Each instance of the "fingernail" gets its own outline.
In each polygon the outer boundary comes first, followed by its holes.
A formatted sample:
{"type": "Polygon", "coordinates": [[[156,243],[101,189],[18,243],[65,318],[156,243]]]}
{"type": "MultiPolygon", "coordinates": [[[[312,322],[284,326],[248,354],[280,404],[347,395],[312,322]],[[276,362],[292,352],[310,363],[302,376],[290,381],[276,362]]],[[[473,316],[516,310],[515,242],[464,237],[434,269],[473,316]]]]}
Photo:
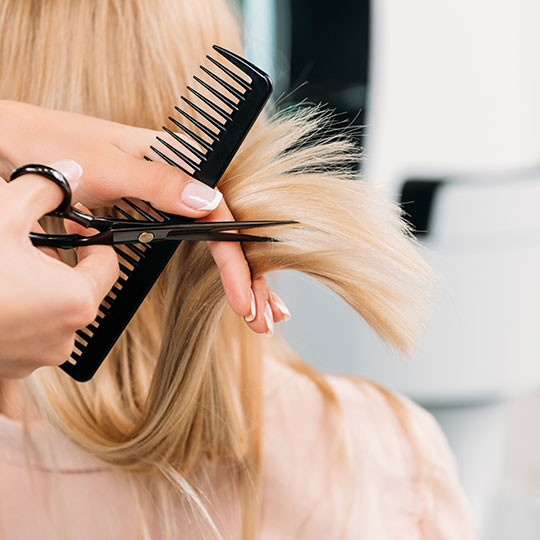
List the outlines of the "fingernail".
{"type": "Polygon", "coordinates": [[[270,304],[267,301],[266,304],[264,312],[264,317],[267,327],[267,332],[264,334],[269,337],[273,336],[274,330],[274,325],[273,316],[270,304]]]}
{"type": "Polygon", "coordinates": [[[52,163],[50,166],[59,171],[66,179],[69,183],[72,189],[73,189],[78,185],[78,181],[83,173],[83,170],[80,164],[73,160],[63,160],[52,163]]]}
{"type": "Polygon", "coordinates": [[[219,204],[222,198],[222,194],[217,190],[211,188],[201,182],[191,182],[186,185],[182,193],[182,201],[188,206],[196,210],[203,211],[210,211],[215,209],[219,204]]]}
{"type": "Polygon", "coordinates": [[[273,298],[274,302],[275,305],[282,314],[284,318],[285,319],[282,320],[287,321],[291,318],[291,314],[289,310],[283,301],[276,293],[272,293],[273,298]]]}
{"type": "Polygon", "coordinates": [[[249,316],[243,319],[247,322],[252,322],[256,317],[256,304],[254,295],[252,290],[250,288],[251,302],[251,311],[249,316]]]}

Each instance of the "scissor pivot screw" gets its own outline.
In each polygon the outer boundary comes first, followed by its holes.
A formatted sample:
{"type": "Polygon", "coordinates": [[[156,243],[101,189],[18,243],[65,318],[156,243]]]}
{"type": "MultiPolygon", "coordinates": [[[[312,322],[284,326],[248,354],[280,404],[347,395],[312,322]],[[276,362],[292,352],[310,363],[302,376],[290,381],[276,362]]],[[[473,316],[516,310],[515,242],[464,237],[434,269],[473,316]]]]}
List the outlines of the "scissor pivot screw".
{"type": "Polygon", "coordinates": [[[143,232],[138,236],[138,240],[142,243],[149,243],[153,241],[155,237],[153,233],[149,232],[143,232]]]}

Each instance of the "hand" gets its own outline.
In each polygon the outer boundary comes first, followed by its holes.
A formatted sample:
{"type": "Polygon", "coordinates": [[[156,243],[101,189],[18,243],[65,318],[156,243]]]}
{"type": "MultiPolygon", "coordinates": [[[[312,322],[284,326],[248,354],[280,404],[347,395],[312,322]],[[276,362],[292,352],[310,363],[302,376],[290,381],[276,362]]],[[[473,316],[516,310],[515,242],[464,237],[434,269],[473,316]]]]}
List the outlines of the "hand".
{"type": "Polygon", "coordinates": [[[29,232],[39,230],[35,222],[45,214],[56,208],[62,199],[62,191],[48,180],[36,175],[26,175],[8,184],[0,178],[0,243],[1,247],[0,287],[0,378],[19,378],[28,375],[36,368],[47,365],[57,365],[67,360],[73,349],[75,331],[91,323],[96,316],[99,305],[118,277],[118,264],[116,254],[110,246],[89,246],[78,250],[78,264],[72,268],[51,255],[51,248],[43,250],[35,248],[28,237],[29,232]]]}
{"type": "MultiPolygon", "coordinates": [[[[162,162],[148,162],[142,158],[158,135],[164,136],[162,132],[133,127],[77,114],[42,108],[12,101],[0,101],[0,127],[9,137],[3,137],[0,143],[0,155],[14,167],[30,162],[45,163],[64,161],[61,166],[69,168],[68,157],[82,166],[82,174],[77,181],[73,180],[73,198],[90,208],[112,205],[125,196],[149,201],[160,210],[189,217],[214,221],[234,220],[219,191],[210,188],[162,162]]],[[[264,276],[251,281],[250,269],[239,243],[210,242],[209,246],[220,271],[225,293],[233,310],[244,318],[253,331],[269,334],[273,333],[273,323],[288,319],[290,315],[282,300],[271,292],[264,276]]]]}

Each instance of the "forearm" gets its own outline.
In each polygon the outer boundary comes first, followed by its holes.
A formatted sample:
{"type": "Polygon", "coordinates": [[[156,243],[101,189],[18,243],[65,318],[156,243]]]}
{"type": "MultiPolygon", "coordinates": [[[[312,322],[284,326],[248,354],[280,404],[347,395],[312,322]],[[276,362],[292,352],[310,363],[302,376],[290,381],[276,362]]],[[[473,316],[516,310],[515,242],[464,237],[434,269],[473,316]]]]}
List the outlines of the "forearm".
{"type": "Polygon", "coordinates": [[[11,145],[9,139],[13,136],[12,129],[13,102],[6,100],[0,100],[0,133],[2,133],[2,137],[0,137],[0,176],[6,177],[9,170],[13,168],[11,159],[10,158],[10,147],[11,145]]]}
{"type": "MultiPolygon", "coordinates": [[[[3,165],[3,169],[9,171],[13,168],[32,161],[39,161],[40,150],[46,151],[48,134],[54,125],[54,118],[48,117],[46,109],[32,105],[11,100],[0,100],[0,138],[0,161],[3,165]]],[[[41,158],[41,162],[47,161],[41,158]]]]}

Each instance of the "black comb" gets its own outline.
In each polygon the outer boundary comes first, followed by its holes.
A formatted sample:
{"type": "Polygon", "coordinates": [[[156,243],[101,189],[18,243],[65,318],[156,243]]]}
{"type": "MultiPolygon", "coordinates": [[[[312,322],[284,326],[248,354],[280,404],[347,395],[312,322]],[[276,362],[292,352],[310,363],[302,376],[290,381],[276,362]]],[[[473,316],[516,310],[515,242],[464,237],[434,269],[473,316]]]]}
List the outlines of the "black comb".
{"type": "MultiPolygon", "coordinates": [[[[206,56],[213,66],[211,71],[201,65],[201,69],[211,80],[211,84],[194,75],[195,81],[200,88],[187,86],[192,99],[182,98],[186,111],[176,107],[184,123],[172,117],[168,118],[183,135],[163,126],[170,139],[156,138],[163,147],[150,146],[151,150],[169,164],[214,188],[227,168],[272,92],[272,84],[268,75],[246,60],[229,51],[215,45],[213,49],[241,72],[248,79],[210,56],[206,56]]],[[[121,273],[119,279],[102,303],[97,317],[93,323],[76,333],[75,347],[69,360],[60,367],[74,379],[82,382],[90,380],[114,345],[176,250],[180,242],[165,242],[153,245],[126,245],[121,248],[115,248],[119,256],[121,273]]],[[[138,218],[152,222],[159,221],[191,222],[195,220],[158,211],[147,203],[143,206],[124,200],[138,214],[138,218]]],[[[121,208],[114,207],[128,219],[134,219],[121,208]]]]}

